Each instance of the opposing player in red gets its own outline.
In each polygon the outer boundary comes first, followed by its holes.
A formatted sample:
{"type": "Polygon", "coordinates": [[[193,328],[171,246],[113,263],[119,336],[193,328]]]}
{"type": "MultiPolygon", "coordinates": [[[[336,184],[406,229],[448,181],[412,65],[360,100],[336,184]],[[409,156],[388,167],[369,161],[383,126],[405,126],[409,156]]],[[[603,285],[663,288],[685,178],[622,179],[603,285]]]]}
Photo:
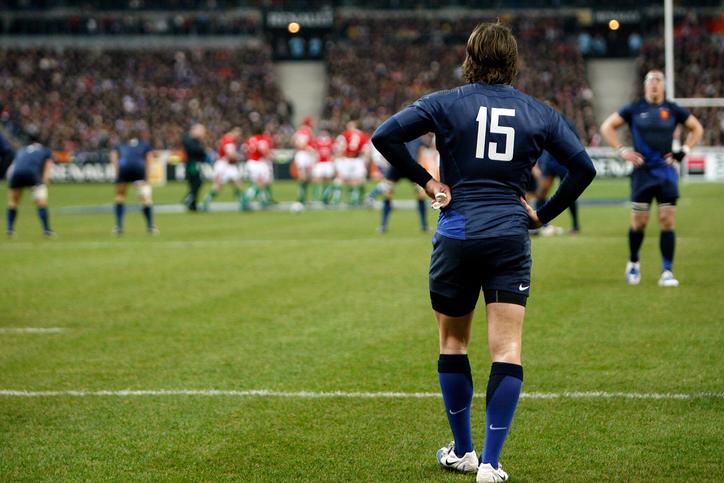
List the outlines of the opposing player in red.
{"type": "Polygon", "coordinates": [[[325,204],[329,204],[332,194],[332,182],[335,176],[335,169],[333,160],[333,156],[335,140],[327,130],[322,130],[319,135],[315,140],[315,146],[317,154],[317,161],[312,170],[313,183],[315,184],[315,199],[321,201],[325,204]]]}
{"type": "Polygon", "coordinates": [[[217,161],[214,164],[214,175],[213,186],[211,190],[205,197],[203,203],[203,211],[209,211],[211,202],[217,197],[223,184],[228,183],[233,184],[235,197],[239,203],[241,211],[246,209],[246,203],[243,195],[241,182],[242,174],[240,167],[241,159],[241,154],[238,148],[238,144],[241,138],[242,131],[239,127],[235,127],[223,136],[220,141],[217,161]]]}
{"type": "Polygon", "coordinates": [[[247,191],[246,195],[247,203],[257,198],[263,208],[268,207],[272,202],[271,188],[272,174],[271,158],[273,145],[273,141],[270,135],[265,133],[261,126],[256,126],[253,131],[253,135],[248,139],[244,146],[247,158],[246,168],[252,185],[247,191]]]}
{"type": "Polygon", "coordinates": [[[312,127],[313,123],[312,117],[308,116],[304,118],[303,124],[297,130],[293,136],[293,144],[296,150],[294,157],[294,163],[296,170],[299,183],[298,196],[297,201],[303,204],[306,203],[307,193],[308,187],[313,175],[313,168],[316,162],[317,156],[317,152],[315,148],[315,139],[312,127]]]}
{"type": "Polygon", "coordinates": [[[359,206],[362,195],[362,187],[367,174],[367,159],[369,155],[369,136],[357,128],[356,122],[351,121],[346,124],[346,130],[338,136],[335,145],[335,151],[338,157],[335,163],[337,174],[335,185],[334,201],[339,202],[341,198],[341,185],[347,186],[349,191],[349,205],[354,206],[359,206]]]}

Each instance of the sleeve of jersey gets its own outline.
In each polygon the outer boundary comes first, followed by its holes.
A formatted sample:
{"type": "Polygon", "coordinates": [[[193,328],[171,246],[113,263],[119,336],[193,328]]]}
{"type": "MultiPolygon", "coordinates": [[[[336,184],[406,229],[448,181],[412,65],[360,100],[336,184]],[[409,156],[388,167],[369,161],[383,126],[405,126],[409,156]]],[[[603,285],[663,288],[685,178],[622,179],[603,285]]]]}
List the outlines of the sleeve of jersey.
{"type": "Polygon", "coordinates": [[[674,110],[673,108],[675,118],[677,122],[677,123],[684,124],[688,118],[690,114],[688,110],[678,105],[675,105],[674,110]]]}
{"type": "Polygon", "coordinates": [[[416,104],[399,112],[387,120],[376,130],[371,139],[373,144],[389,163],[414,182],[423,187],[432,177],[421,165],[416,162],[404,144],[434,130],[434,125],[431,118],[427,112],[416,104]]]}
{"type": "Polygon", "coordinates": [[[591,159],[576,136],[560,117],[556,115],[557,119],[553,120],[548,142],[545,148],[556,159],[568,169],[568,173],[559,186],[555,194],[537,212],[539,220],[544,224],[548,223],[569,207],[583,192],[595,177],[596,172],[591,159]]]}
{"type": "Polygon", "coordinates": [[[627,123],[630,123],[632,116],[632,104],[630,103],[625,105],[617,112],[627,123]]]}

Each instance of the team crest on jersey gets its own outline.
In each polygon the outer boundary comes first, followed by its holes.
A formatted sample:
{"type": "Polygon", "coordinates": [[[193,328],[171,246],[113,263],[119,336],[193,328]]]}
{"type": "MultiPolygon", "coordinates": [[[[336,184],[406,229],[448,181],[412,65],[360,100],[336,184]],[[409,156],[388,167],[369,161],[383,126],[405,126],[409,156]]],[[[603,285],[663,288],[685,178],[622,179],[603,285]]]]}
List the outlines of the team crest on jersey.
{"type": "Polygon", "coordinates": [[[670,115],[670,113],[668,109],[664,108],[660,108],[659,111],[659,113],[661,120],[665,121],[669,119],[670,115]]]}

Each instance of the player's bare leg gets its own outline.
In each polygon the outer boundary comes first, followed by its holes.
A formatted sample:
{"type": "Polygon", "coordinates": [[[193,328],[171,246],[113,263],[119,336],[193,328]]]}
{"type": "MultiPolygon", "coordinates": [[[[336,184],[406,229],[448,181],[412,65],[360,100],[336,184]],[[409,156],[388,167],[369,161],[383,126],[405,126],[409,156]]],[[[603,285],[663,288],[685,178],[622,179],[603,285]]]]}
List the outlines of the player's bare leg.
{"type": "Polygon", "coordinates": [[[22,198],[22,189],[16,189],[10,189],[8,192],[8,201],[6,219],[7,223],[6,228],[6,233],[9,239],[15,236],[14,224],[17,217],[17,207],[20,202],[22,198]]]}
{"type": "Polygon", "coordinates": [[[496,481],[494,474],[505,474],[500,466],[499,457],[514,416],[523,381],[523,371],[521,363],[523,321],[525,313],[525,306],[511,303],[490,303],[486,306],[488,330],[488,343],[492,365],[487,387],[486,402],[486,437],[477,477],[479,481],[496,481]]]}
{"type": "Polygon", "coordinates": [[[116,223],[113,230],[113,235],[119,236],[123,234],[124,228],[123,224],[125,209],[125,203],[127,187],[127,183],[117,183],[115,186],[115,195],[114,199],[115,207],[115,215],[116,223]]]}
{"type": "Polygon", "coordinates": [[[629,242],[630,256],[626,266],[625,274],[628,285],[637,285],[640,283],[641,275],[639,259],[639,254],[640,248],[643,242],[645,230],[649,220],[649,203],[633,203],[630,227],[628,235],[629,242]]]}
{"type": "Polygon", "coordinates": [[[475,472],[478,468],[478,459],[474,449],[471,426],[471,409],[473,398],[473,381],[467,352],[470,339],[474,310],[462,316],[450,316],[434,311],[438,324],[439,344],[438,376],[448,421],[455,440],[449,445],[439,449],[436,456],[439,464],[446,468],[462,472],[475,472]]]}
{"type": "Polygon", "coordinates": [[[677,287],[679,283],[672,273],[675,248],[675,228],[676,206],[672,204],[664,203],[658,204],[658,218],[660,230],[660,247],[662,258],[662,273],[658,284],[663,287],[677,287]]]}
{"type": "Polygon", "coordinates": [[[392,210],[392,203],[394,196],[395,184],[389,180],[385,180],[383,206],[382,204],[381,217],[381,223],[378,230],[381,233],[386,233],[388,229],[389,218],[391,214],[392,210]]]}
{"type": "Polygon", "coordinates": [[[146,223],[146,227],[147,233],[154,235],[160,233],[153,223],[152,202],[152,190],[151,185],[144,181],[140,181],[135,184],[138,194],[139,200],[142,205],[142,210],[146,223]]]}
{"type": "Polygon", "coordinates": [[[43,231],[44,236],[47,238],[55,238],[56,236],[55,232],[51,230],[49,222],[49,216],[47,207],[48,195],[48,190],[46,184],[40,184],[32,188],[32,198],[37,208],[37,212],[43,231]]]}

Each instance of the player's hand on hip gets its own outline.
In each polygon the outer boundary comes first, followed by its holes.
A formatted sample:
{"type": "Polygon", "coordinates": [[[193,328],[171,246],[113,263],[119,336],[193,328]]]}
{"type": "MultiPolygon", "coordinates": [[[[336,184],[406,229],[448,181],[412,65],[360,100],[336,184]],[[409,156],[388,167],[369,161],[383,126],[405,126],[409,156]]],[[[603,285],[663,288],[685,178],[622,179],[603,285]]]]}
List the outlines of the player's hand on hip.
{"type": "Polygon", "coordinates": [[[642,155],[634,150],[629,148],[625,148],[620,151],[620,157],[625,160],[631,162],[635,168],[641,167],[644,163],[644,159],[642,155]]]}
{"type": "Polygon", "coordinates": [[[433,200],[432,204],[434,209],[439,209],[447,207],[452,199],[451,189],[445,184],[438,181],[433,178],[431,178],[424,187],[425,193],[433,200]]]}
{"type": "Polygon", "coordinates": [[[543,225],[540,221],[537,214],[536,210],[528,204],[524,197],[521,196],[520,199],[521,202],[525,208],[529,217],[529,225],[533,228],[538,228],[543,225]]]}

